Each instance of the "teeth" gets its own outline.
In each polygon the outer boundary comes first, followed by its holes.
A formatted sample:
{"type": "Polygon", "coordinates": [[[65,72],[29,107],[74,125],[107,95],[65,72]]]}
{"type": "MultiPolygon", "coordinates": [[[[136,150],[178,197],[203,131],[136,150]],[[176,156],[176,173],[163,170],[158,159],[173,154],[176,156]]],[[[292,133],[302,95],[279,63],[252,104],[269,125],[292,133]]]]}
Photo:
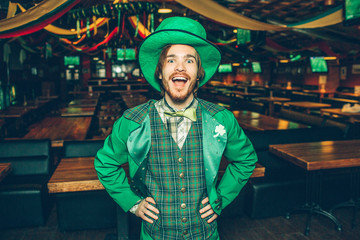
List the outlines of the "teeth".
{"type": "Polygon", "coordinates": [[[176,81],[186,81],[188,80],[184,77],[175,77],[171,80],[176,81]]]}

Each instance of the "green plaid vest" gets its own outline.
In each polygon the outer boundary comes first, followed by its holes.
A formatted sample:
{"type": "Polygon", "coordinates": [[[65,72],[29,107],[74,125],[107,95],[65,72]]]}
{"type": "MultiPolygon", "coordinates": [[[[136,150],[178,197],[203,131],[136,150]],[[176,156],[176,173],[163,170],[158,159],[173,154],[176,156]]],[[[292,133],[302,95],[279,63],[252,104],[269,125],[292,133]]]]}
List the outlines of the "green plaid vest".
{"type": "Polygon", "coordinates": [[[205,219],[201,219],[199,211],[202,206],[201,201],[207,196],[202,151],[202,124],[200,107],[197,108],[197,121],[193,122],[181,151],[180,150],[163,123],[154,105],[150,104],[149,112],[150,116],[151,132],[151,148],[148,158],[148,162],[145,183],[151,196],[155,199],[156,205],[160,212],[158,220],[151,224],[143,221],[143,225],[148,234],[154,239],[207,239],[216,231],[217,227],[216,221],[208,224],[205,219]]]}

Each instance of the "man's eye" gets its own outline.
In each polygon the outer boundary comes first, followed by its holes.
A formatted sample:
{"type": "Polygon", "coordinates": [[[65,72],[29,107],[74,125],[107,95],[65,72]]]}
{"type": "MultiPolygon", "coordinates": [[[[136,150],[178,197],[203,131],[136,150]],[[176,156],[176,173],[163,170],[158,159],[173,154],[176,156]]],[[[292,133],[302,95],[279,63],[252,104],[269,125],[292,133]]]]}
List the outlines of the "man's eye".
{"type": "Polygon", "coordinates": [[[169,59],[168,62],[169,63],[174,63],[174,60],[173,59],[169,59]]]}
{"type": "Polygon", "coordinates": [[[191,59],[189,59],[185,62],[189,63],[193,63],[194,61],[191,59]]]}

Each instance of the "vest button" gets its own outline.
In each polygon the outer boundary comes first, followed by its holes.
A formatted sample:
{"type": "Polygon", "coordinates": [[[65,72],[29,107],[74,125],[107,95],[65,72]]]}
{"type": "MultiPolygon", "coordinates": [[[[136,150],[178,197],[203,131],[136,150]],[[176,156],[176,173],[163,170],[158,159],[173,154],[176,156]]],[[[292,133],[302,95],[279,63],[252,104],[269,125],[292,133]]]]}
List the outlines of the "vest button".
{"type": "Polygon", "coordinates": [[[183,232],[183,235],[187,235],[188,233],[187,229],[186,231],[185,229],[183,232]]]}
{"type": "Polygon", "coordinates": [[[184,173],[181,173],[179,174],[180,178],[184,178],[184,173]]]}
{"type": "Polygon", "coordinates": [[[184,186],[183,189],[182,187],[180,191],[183,193],[187,192],[186,191],[186,188],[184,186]]]}
{"type": "Polygon", "coordinates": [[[183,158],[179,158],[178,161],[180,163],[182,163],[184,161],[183,158]]]}
{"type": "Polygon", "coordinates": [[[182,203],[181,206],[182,209],[185,209],[186,208],[186,204],[184,203],[182,203]]]}
{"type": "Polygon", "coordinates": [[[187,217],[186,219],[185,217],[180,220],[184,223],[188,222],[187,221],[187,217]]]}

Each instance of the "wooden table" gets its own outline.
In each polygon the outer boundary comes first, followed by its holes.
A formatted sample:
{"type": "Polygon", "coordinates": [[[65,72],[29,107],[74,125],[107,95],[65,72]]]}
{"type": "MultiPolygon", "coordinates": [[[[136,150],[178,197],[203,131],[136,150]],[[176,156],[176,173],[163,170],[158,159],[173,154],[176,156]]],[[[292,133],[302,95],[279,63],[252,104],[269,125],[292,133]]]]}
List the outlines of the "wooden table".
{"type": "Polygon", "coordinates": [[[11,171],[11,163],[0,163],[0,183],[11,171]]]}
{"type": "Polygon", "coordinates": [[[0,118],[5,118],[3,119],[10,118],[20,118],[26,113],[31,110],[24,107],[20,107],[19,109],[18,107],[12,108],[10,107],[4,110],[0,111],[0,118]]]}
{"type": "Polygon", "coordinates": [[[49,193],[74,192],[81,191],[104,190],[103,186],[100,182],[96,173],[94,166],[94,157],[84,157],[82,158],[63,158],[60,162],[51,178],[48,183],[49,193]]]}
{"type": "Polygon", "coordinates": [[[332,90],[303,90],[304,93],[314,93],[318,95],[319,95],[320,99],[326,97],[326,96],[331,97],[333,97],[336,91],[332,90]]]}
{"type": "Polygon", "coordinates": [[[50,96],[39,96],[38,98],[41,100],[52,100],[57,99],[60,97],[58,96],[52,96],[48,95],[50,96]]]}
{"type": "Polygon", "coordinates": [[[282,119],[272,117],[264,115],[261,115],[257,118],[247,118],[249,117],[242,118],[238,116],[237,120],[239,124],[243,129],[255,131],[274,130],[296,129],[299,128],[306,128],[310,127],[310,126],[282,119]]]}
{"type": "Polygon", "coordinates": [[[341,96],[351,97],[353,98],[360,99],[360,94],[355,93],[343,92],[336,92],[336,95],[341,96]]]}
{"type": "Polygon", "coordinates": [[[299,108],[304,109],[306,113],[310,113],[311,110],[316,109],[327,108],[331,107],[331,104],[320,103],[314,102],[302,101],[298,101],[300,102],[288,102],[284,103],[284,106],[289,106],[293,108],[299,108]]]}
{"type": "Polygon", "coordinates": [[[274,103],[277,102],[283,103],[284,102],[288,102],[292,100],[290,98],[274,97],[259,97],[261,98],[256,98],[257,100],[268,103],[268,115],[273,116],[274,114],[274,103]]]}
{"type": "Polygon", "coordinates": [[[252,119],[260,118],[261,116],[265,116],[261,114],[256,112],[244,110],[233,110],[232,113],[234,114],[235,118],[239,120],[252,119]]]}
{"type": "MultiPolygon", "coordinates": [[[[357,181],[350,181],[359,183],[360,161],[360,140],[347,140],[343,141],[328,141],[273,145],[269,145],[269,150],[276,155],[306,170],[307,172],[307,202],[303,207],[297,210],[305,211],[308,212],[308,217],[306,225],[305,234],[308,235],[310,230],[310,223],[312,214],[316,213],[327,217],[335,223],[337,230],[341,231],[341,225],[335,217],[329,212],[322,209],[319,205],[320,202],[321,182],[322,171],[330,169],[347,168],[353,168],[357,169],[357,173],[353,174],[353,178],[357,178],[357,181]]],[[[353,194],[358,195],[359,186],[357,185],[352,186],[353,194]]]]}
{"type": "Polygon", "coordinates": [[[359,121],[360,119],[360,112],[353,112],[355,113],[347,112],[343,112],[342,113],[341,108],[323,108],[325,109],[320,109],[321,113],[323,116],[327,114],[331,117],[336,115],[348,118],[348,120],[350,123],[354,123],[359,121]]]}
{"type": "Polygon", "coordinates": [[[108,79],[92,79],[88,80],[88,82],[90,86],[97,85],[102,85],[103,81],[104,83],[108,82],[108,79]]]}
{"type": "Polygon", "coordinates": [[[275,90],[288,91],[299,91],[303,89],[300,87],[270,87],[271,90],[275,90]]]}
{"type": "Polygon", "coordinates": [[[244,98],[245,99],[252,99],[252,98],[261,96],[261,94],[257,93],[246,92],[236,91],[232,91],[228,93],[231,95],[229,96],[236,97],[238,95],[244,98]]]}
{"type": "Polygon", "coordinates": [[[68,107],[96,107],[98,103],[98,100],[96,99],[87,98],[83,99],[77,99],[70,101],[68,105],[70,106],[68,107]]]}
{"type": "Polygon", "coordinates": [[[66,107],[68,108],[63,108],[59,111],[61,111],[61,116],[64,117],[79,117],[90,116],[94,116],[96,108],[94,107],[66,107]]]}
{"type": "Polygon", "coordinates": [[[64,140],[82,140],[86,139],[87,133],[91,123],[92,117],[69,117],[65,118],[61,117],[47,117],[42,120],[33,124],[29,128],[29,132],[22,139],[51,139],[52,147],[62,147],[64,140]]]}
{"type": "Polygon", "coordinates": [[[83,91],[70,91],[69,94],[71,94],[74,98],[75,99],[98,99],[100,97],[100,93],[95,92],[83,91]]]}

